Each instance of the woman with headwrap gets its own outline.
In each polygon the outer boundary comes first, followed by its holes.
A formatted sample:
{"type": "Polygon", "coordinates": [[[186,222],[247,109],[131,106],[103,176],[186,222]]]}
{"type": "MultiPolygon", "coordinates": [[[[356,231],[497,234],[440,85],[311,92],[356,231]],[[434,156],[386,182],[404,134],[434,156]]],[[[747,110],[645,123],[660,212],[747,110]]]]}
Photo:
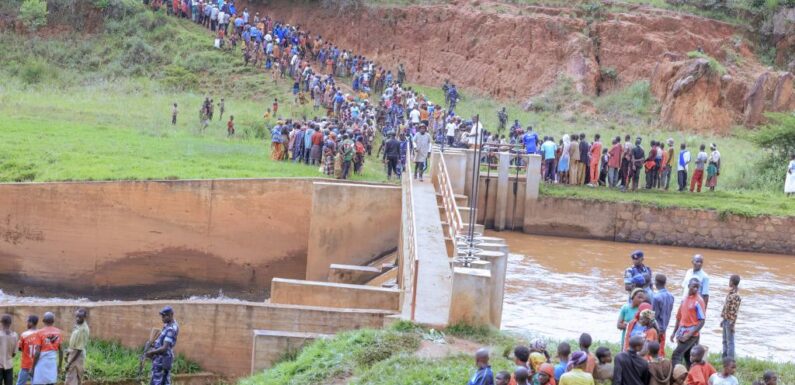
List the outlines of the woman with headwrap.
{"type": "Polygon", "coordinates": [[[570,137],[568,134],[564,134],[562,138],[563,143],[561,155],[558,164],[558,168],[557,170],[560,176],[559,183],[563,184],[567,184],[569,179],[570,159],[570,153],[569,155],[571,144],[570,137]]]}
{"type": "Polygon", "coordinates": [[[594,385],[594,380],[592,374],[584,371],[588,356],[586,352],[580,351],[572,353],[568,362],[567,369],[568,371],[561,376],[559,385],[594,385]]]}
{"type": "MultiPolygon", "coordinates": [[[[646,342],[653,341],[659,342],[659,333],[655,321],[655,314],[650,304],[644,302],[640,306],[634,318],[627,326],[623,347],[623,351],[627,351],[629,348],[629,340],[634,336],[642,336],[646,342]]],[[[644,344],[644,348],[638,354],[645,355],[646,350],[645,348],[646,344],[644,344]]]]}
{"type": "Polygon", "coordinates": [[[529,364],[531,371],[531,378],[534,385],[538,385],[538,374],[542,365],[546,363],[546,358],[541,352],[535,351],[530,354],[529,360],[529,364]]]}
{"type": "Polygon", "coordinates": [[[554,376],[554,366],[549,363],[544,363],[540,365],[538,373],[534,376],[533,381],[533,385],[557,385],[554,376]]]}
{"type": "Polygon", "coordinates": [[[617,329],[622,330],[621,337],[621,344],[623,347],[628,323],[634,319],[639,307],[642,302],[643,304],[647,296],[643,288],[636,288],[631,291],[629,303],[624,303],[620,310],[617,325],[617,329]]]}

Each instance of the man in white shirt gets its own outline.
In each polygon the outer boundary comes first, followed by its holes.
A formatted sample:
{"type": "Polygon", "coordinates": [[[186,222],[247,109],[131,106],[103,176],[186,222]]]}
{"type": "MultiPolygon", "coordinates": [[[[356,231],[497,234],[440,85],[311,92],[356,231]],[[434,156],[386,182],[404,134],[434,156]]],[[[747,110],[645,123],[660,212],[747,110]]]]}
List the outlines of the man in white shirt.
{"type": "Polygon", "coordinates": [[[708,305],[709,295],[709,282],[710,280],[708,274],[703,269],[703,256],[699,254],[693,255],[692,262],[693,268],[689,269],[686,274],[682,283],[683,289],[683,298],[688,297],[688,288],[690,280],[694,278],[699,280],[700,284],[699,293],[703,299],[705,304],[705,309],[708,305]]]}
{"type": "Polygon", "coordinates": [[[452,146],[455,138],[457,127],[457,126],[455,122],[452,118],[447,124],[445,128],[447,141],[449,146],[452,146]]]}
{"type": "Polygon", "coordinates": [[[420,122],[420,113],[418,109],[414,108],[413,108],[410,113],[409,118],[410,116],[410,123],[414,126],[418,125],[420,122]]]}
{"type": "Polygon", "coordinates": [[[677,173],[678,191],[681,192],[685,191],[687,184],[687,179],[688,165],[691,161],[690,152],[686,148],[686,143],[681,143],[680,148],[679,159],[677,163],[677,173]]]}

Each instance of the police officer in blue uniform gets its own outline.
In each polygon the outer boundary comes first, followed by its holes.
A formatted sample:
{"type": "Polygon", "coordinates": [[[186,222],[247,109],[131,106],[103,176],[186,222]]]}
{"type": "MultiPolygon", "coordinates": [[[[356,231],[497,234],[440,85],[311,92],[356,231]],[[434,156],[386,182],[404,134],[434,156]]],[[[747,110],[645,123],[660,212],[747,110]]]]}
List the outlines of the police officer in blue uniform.
{"type": "Polygon", "coordinates": [[[155,341],[152,349],[146,352],[146,356],[152,359],[152,373],[150,385],[171,385],[170,373],[174,359],[174,354],[173,350],[176,344],[179,331],[179,327],[177,323],[174,319],[174,314],[173,309],[169,306],[165,306],[160,312],[161,318],[164,325],[158,337],[155,341]]]}

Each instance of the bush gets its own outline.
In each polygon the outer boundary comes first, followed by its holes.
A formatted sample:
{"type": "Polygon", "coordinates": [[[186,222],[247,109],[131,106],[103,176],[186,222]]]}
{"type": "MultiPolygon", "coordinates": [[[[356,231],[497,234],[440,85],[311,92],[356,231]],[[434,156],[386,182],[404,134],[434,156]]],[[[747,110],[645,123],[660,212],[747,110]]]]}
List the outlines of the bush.
{"type": "Polygon", "coordinates": [[[165,68],[163,82],[168,86],[177,90],[188,90],[196,88],[199,84],[199,80],[197,76],[183,67],[176,65],[170,65],[165,68]]]}
{"type": "Polygon", "coordinates": [[[23,64],[18,74],[25,84],[34,84],[39,83],[46,78],[50,70],[47,63],[39,59],[32,59],[23,64]]]}
{"type": "Polygon", "coordinates": [[[718,61],[714,58],[710,56],[705,53],[697,51],[691,51],[687,54],[689,58],[700,58],[708,60],[709,69],[714,73],[720,76],[724,76],[727,72],[726,68],[718,61]]]}
{"type": "Polygon", "coordinates": [[[45,0],[25,0],[20,7],[19,14],[19,18],[32,32],[47,24],[47,4],[45,0]]]}

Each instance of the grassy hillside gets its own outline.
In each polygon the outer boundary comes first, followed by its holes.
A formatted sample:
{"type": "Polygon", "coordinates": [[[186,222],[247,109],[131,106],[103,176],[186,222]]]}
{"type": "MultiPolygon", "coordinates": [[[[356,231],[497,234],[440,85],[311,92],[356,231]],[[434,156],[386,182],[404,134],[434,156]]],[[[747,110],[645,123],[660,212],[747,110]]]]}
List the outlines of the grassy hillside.
{"type": "MultiPolygon", "coordinates": [[[[320,176],[317,167],[270,161],[270,136],[265,128],[275,123],[275,119],[265,121],[261,116],[277,96],[280,101],[279,116],[298,118],[315,116],[310,106],[294,106],[285,80],[275,85],[264,71],[243,67],[240,54],[213,49],[210,32],[192,23],[150,12],[136,0],[114,0],[101,10],[105,23],[96,34],[53,33],[48,29],[37,35],[0,34],[0,45],[7,48],[0,63],[0,182],[69,180],[170,179],[253,177],[320,176]],[[200,131],[198,112],[205,95],[218,100],[225,96],[226,113],[223,121],[219,120],[217,106],[214,120],[206,131],[200,131]],[[226,137],[226,122],[230,114],[235,116],[237,134],[232,138],[226,137]],[[178,102],[180,112],[177,126],[171,126],[171,105],[178,102]]],[[[352,178],[379,181],[386,180],[382,165],[371,159],[363,175],[352,178]]]]}

